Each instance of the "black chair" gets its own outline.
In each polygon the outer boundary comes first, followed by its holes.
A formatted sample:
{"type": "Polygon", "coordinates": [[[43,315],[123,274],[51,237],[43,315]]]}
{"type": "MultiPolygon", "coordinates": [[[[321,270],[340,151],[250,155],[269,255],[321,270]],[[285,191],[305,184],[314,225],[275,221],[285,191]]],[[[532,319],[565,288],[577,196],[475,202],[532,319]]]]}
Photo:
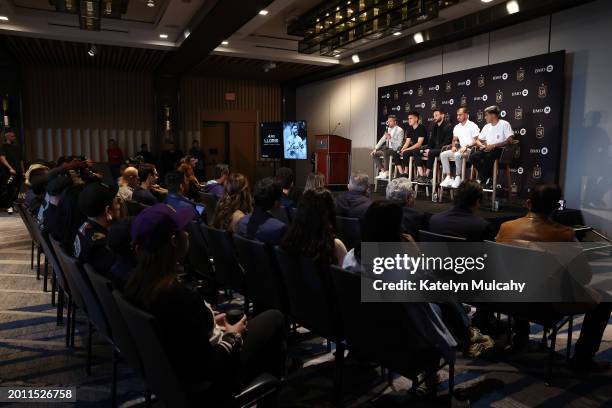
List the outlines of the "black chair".
{"type": "Polygon", "coordinates": [[[329,265],[322,265],[311,259],[304,257],[290,255],[277,245],[275,252],[289,299],[289,315],[298,323],[318,335],[332,341],[336,344],[335,360],[336,368],[334,390],[334,398],[338,404],[341,397],[343,360],[345,347],[343,342],[344,338],[340,325],[339,314],[335,300],[329,265]]]}
{"type": "MultiPolygon", "coordinates": [[[[361,302],[361,279],[360,275],[342,269],[334,265],[330,271],[334,286],[335,295],[338,302],[342,325],[351,355],[358,359],[374,362],[413,380],[412,391],[416,392],[418,385],[426,379],[418,380],[418,376],[427,369],[431,369],[432,362],[439,361],[442,357],[439,350],[432,347],[416,346],[419,335],[408,319],[401,319],[406,313],[403,307],[411,307],[402,303],[386,302],[361,302]],[[393,334],[388,336],[381,336],[389,327],[393,327],[393,334]]],[[[454,385],[454,361],[446,362],[449,366],[449,392],[452,396],[454,385]]],[[[420,344],[427,343],[421,339],[420,344]]],[[[441,364],[440,369],[446,364],[441,364]]]]}
{"type": "Polygon", "coordinates": [[[209,193],[200,192],[198,195],[198,201],[203,203],[205,207],[206,218],[207,224],[211,225],[213,218],[219,198],[215,194],[209,193]]]}
{"type": "Polygon", "coordinates": [[[347,250],[350,250],[360,245],[361,243],[360,220],[357,218],[344,217],[340,216],[336,216],[336,220],[337,236],[345,245],[347,250]]]}
{"type": "Polygon", "coordinates": [[[434,233],[423,230],[419,230],[419,241],[422,242],[466,242],[466,238],[434,233]]]}
{"type": "Polygon", "coordinates": [[[34,229],[38,227],[38,222],[34,223],[34,218],[30,214],[24,204],[20,202],[15,202],[13,206],[18,212],[29,233],[31,240],[31,269],[35,268],[34,267],[34,253],[36,248],[37,256],[37,279],[40,279],[40,260],[41,250],[40,245],[35,236],[34,229]]]}
{"type": "Polygon", "coordinates": [[[288,313],[288,300],[284,285],[276,259],[273,254],[273,249],[262,242],[251,240],[234,233],[234,242],[240,263],[244,267],[249,295],[250,300],[253,302],[255,314],[260,313],[269,309],[276,309],[286,314],[288,313]]]}
{"type": "Polygon", "coordinates": [[[230,291],[235,290],[245,296],[245,314],[249,309],[249,302],[244,272],[242,267],[238,262],[232,238],[230,233],[226,231],[210,227],[206,225],[201,225],[201,229],[208,246],[210,254],[214,262],[214,266],[215,278],[220,287],[230,291]]]}
{"type": "Polygon", "coordinates": [[[281,221],[286,224],[290,223],[288,212],[286,208],[284,207],[275,207],[277,208],[272,208],[269,212],[273,217],[281,221]]]}
{"type": "MultiPolygon", "coordinates": [[[[125,300],[121,294],[115,290],[113,296],[120,312],[124,319],[139,353],[142,364],[144,374],[148,387],[168,406],[180,408],[206,404],[207,384],[202,384],[201,390],[195,402],[193,396],[189,396],[186,389],[180,381],[161,343],[155,318],[150,314],[135,307],[125,300]]],[[[246,407],[268,398],[275,398],[280,384],[278,380],[269,374],[263,374],[242,390],[240,394],[234,396],[232,406],[246,407]]]]}
{"type": "Polygon", "coordinates": [[[125,200],[125,203],[127,210],[129,216],[134,216],[138,215],[141,211],[149,207],[148,205],[136,201],[130,200],[125,200]]]}

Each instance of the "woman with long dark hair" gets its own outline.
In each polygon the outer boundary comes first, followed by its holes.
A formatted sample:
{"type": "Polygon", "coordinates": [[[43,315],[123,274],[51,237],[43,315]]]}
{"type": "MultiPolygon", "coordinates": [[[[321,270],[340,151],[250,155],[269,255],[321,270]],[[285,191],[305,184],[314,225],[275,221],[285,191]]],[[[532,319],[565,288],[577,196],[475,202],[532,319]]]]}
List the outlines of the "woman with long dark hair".
{"type": "Polygon", "coordinates": [[[240,173],[231,173],[225,184],[223,196],[217,205],[213,219],[213,227],[233,232],[236,232],[238,221],[247,214],[251,213],[253,209],[253,205],[250,187],[247,178],[240,173]]]}
{"type": "Polygon", "coordinates": [[[336,222],[333,197],[330,191],[322,188],[307,190],[300,201],[294,219],[280,245],[290,254],[312,258],[323,263],[342,265],[343,259],[347,252],[344,244],[336,237],[335,228],[336,222]]]}
{"type": "Polygon", "coordinates": [[[210,383],[206,401],[197,401],[212,406],[222,406],[231,399],[234,392],[263,372],[267,372],[280,378],[284,371],[285,355],[285,326],[283,314],[275,310],[269,310],[248,321],[248,334],[246,316],[233,325],[228,322],[224,313],[216,314],[196,291],[191,290],[177,279],[177,262],[186,255],[189,245],[188,235],[183,229],[191,221],[193,214],[187,209],[176,210],[164,204],[158,204],[142,211],[134,220],[132,226],[132,236],[138,259],[136,268],[125,285],[124,294],[127,300],[149,312],[156,318],[162,345],[183,386],[196,397],[197,387],[206,382],[210,383]]]}

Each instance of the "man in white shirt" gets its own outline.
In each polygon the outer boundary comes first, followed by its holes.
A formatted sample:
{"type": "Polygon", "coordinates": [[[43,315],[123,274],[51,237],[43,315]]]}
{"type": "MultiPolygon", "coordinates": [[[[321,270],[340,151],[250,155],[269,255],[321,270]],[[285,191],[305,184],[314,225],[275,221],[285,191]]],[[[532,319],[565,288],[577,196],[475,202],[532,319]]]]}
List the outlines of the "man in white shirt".
{"type": "Polygon", "coordinates": [[[378,166],[379,170],[378,179],[384,179],[388,177],[388,173],[387,173],[390,157],[394,157],[395,161],[399,159],[399,155],[398,152],[402,146],[404,141],[404,132],[402,128],[397,125],[397,119],[395,115],[389,115],[387,122],[387,130],[383,136],[379,140],[375,147],[371,152],[371,154],[378,166]]]}
{"type": "Polygon", "coordinates": [[[443,172],[446,176],[444,180],[440,183],[440,187],[445,187],[458,188],[461,182],[461,176],[463,163],[469,156],[472,149],[476,144],[477,137],[479,136],[480,131],[477,125],[473,122],[469,120],[469,112],[466,107],[462,107],[457,110],[457,116],[458,124],[454,127],[452,145],[451,149],[444,151],[440,154],[440,159],[442,164],[443,172]],[[453,178],[451,174],[450,163],[451,157],[455,161],[455,177],[453,178]]]}
{"type": "Polygon", "coordinates": [[[491,171],[495,160],[500,158],[504,147],[512,141],[514,133],[511,127],[510,123],[500,118],[500,110],[498,106],[490,106],[485,109],[485,118],[487,123],[483,128],[479,136],[476,141],[477,149],[470,155],[470,162],[474,164],[478,171],[478,179],[481,184],[484,184],[485,188],[491,187],[491,171]]]}

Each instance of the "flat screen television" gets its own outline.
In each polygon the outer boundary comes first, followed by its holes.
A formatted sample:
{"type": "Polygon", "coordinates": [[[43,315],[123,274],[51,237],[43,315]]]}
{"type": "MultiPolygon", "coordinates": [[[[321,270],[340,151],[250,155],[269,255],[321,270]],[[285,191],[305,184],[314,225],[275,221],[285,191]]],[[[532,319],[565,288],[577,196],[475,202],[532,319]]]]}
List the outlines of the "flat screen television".
{"type": "Polygon", "coordinates": [[[264,122],[260,124],[260,153],[262,158],[277,159],[283,159],[283,130],[281,122],[264,122]]]}
{"type": "Polygon", "coordinates": [[[308,145],[307,140],[307,122],[303,120],[297,121],[287,121],[283,122],[283,142],[284,150],[283,158],[289,160],[293,159],[300,160],[304,160],[308,159],[308,154],[307,149],[308,145]]]}

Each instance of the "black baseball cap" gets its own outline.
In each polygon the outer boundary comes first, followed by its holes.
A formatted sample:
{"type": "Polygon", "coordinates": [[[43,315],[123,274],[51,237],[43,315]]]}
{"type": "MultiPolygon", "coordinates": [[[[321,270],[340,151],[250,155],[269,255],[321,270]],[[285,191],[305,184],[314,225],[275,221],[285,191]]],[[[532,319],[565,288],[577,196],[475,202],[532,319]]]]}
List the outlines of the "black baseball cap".
{"type": "Polygon", "coordinates": [[[78,205],[79,210],[88,217],[95,217],[101,214],[104,209],[108,206],[111,206],[118,190],[116,185],[112,186],[108,184],[100,182],[91,182],[85,186],[79,196],[78,205]]]}

